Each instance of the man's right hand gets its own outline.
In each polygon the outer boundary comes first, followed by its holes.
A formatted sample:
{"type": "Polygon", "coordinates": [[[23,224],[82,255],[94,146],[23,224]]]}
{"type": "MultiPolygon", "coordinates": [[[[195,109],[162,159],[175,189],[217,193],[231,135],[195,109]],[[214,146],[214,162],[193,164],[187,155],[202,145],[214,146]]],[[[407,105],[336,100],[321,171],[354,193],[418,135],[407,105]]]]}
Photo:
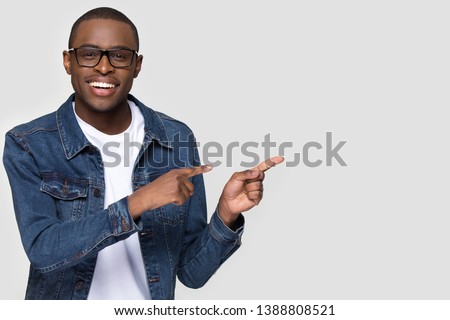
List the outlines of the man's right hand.
{"type": "Polygon", "coordinates": [[[162,175],[147,185],[140,188],[128,197],[129,210],[133,218],[136,219],[146,211],[160,207],[170,203],[181,205],[193,195],[194,191],[194,187],[189,178],[199,174],[205,173],[212,170],[212,166],[208,165],[201,166],[187,168],[174,169],[162,175]]]}

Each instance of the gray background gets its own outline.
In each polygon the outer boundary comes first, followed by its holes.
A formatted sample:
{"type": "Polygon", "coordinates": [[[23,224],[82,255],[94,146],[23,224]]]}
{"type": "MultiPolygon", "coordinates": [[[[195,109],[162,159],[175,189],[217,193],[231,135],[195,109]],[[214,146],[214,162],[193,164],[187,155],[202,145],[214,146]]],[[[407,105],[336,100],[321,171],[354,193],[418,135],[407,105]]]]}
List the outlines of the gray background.
{"type": "MultiPolygon", "coordinates": [[[[195,132],[199,142],[217,141],[225,146],[232,142],[262,141],[268,132],[276,143],[292,142],[295,148],[286,155],[289,161],[309,140],[324,144],[326,131],[332,132],[336,143],[341,140],[348,141],[339,153],[349,165],[311,168],[301,164],[295,167],[278,166],[267,173],[264,202],[246,215],[247,224],[242,247],[202,289],[193,290],[177,285],[177,299],[450,299],[449,218],[449,128],[448,124],[449,90],[449,7],[446,1],[248,1],[94,1],[58,2],[42,0],[2,2],[0,13],[1,51],[1,146],[8,128],[56,109],[73,92],[62,65],[62,55],[72,23],[87,10],[102,5],[117,7],[132,19],[140,31],[144,67],[131,92],[148,105],[186,122],[195,132]]],[[[23,299],[29,262],[23,252],[14,218],[9,187],[3,167],[0,171],[1,234],[0,299],[23,299]]],[[[234,171],[240,170],[239,161],[247,159],[234,150],[232,167],[219,166],[205,176],[210,213],[214,208],[223,185],[234,171]]],[[[324,157],[324,149],[311,153],[312,160],[324,157]]]]}

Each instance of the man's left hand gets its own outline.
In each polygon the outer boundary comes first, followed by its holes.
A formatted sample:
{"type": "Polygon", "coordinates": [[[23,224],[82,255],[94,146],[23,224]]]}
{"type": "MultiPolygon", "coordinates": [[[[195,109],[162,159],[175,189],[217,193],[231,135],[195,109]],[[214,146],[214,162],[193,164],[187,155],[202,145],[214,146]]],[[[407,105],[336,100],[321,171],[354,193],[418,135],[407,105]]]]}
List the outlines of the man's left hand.
{"type": "Polygon", "coordinates": [[[228,182],[226,183],[219,201],[218,209],[219,215],[224,222],[228,227],[233,228],[234,224],[240,213],[247,211],[259,204],[262,199],[264,190],[263,186],[263,182],[265,175],[265,171],[283,162],[285,158],[278,156],[266,160],[252,169],[234,173],[228,182]]]}

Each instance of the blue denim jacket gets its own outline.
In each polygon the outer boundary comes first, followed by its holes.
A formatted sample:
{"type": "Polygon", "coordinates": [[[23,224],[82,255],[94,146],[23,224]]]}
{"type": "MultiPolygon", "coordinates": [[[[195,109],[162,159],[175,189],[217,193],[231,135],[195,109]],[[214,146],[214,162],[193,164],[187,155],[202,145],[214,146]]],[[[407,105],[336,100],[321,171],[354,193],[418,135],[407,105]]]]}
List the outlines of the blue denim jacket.
{"type": "MultiPolygon", "coordinates": [[[[98,251],[128,237],[133,233],[138,232],[150,292],[153,299],[174,299],[176,276],[186,286],[194,288],[202,287],[219,267],[240,245],[244,222],[242,214],[238,219],[237,230],[232,231],[222,221],[215,211],[208,225],[203,177],[199,175],[191,178],[195,188],[195,194],[182,205],[171,204],[146,212],[137,220],[133,220],[128,210],[128,197],[123,198],[104,209],[104,174],[100,151],[90,144],[79,127],[72,108],[74,93],[57,111],[16,127],[7,133],[3,160],[11,187],[15,212],[23,246],[31,263],[25,299],[86,299],[90,288],[98,251]]],[[[132,183],[134,190],[151,182],[159,176],[174,168],[200,165],[193,134],[186,125],[163,114],[150,110],[130,94],[129,98],[140,108],[145,120],[145,138],[133,170],[132,183]]]]}

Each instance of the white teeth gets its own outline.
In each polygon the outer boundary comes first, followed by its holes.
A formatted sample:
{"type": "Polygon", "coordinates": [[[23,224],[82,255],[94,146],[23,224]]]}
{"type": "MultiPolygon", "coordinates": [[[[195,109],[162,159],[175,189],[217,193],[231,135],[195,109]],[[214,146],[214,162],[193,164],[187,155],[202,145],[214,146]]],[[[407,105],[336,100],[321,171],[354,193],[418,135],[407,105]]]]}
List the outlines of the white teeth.
{"type": "Polygon", "coordinates": [[[102,88],[109,89],[115,88],[115,85],[113,84],[101,82],[93,82],[89,83],[90,85],[90,86],[98,88],[102,88]]]}

